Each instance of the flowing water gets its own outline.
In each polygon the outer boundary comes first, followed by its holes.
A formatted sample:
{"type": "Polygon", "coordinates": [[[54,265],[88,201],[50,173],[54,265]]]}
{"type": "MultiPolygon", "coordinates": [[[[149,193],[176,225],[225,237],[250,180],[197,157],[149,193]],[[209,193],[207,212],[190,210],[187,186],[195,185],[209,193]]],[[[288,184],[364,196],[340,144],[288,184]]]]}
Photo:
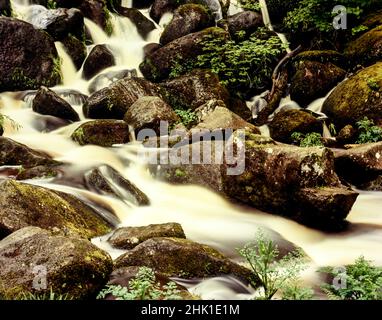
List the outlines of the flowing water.
{"type": "MultiPolygon", "coordinates": [[[[51,188],[74,194],[93,206],[107,219],[115,222],[114,213],[119,219],[122,226],[139,226],[153,223],[178,222],[182,225],[188,238],[192,240],[210,245],[226,254],[232,259],[239,260],[236,249],[251,241],[259,227],[264,227],[277,242],[282,250],[292,249],[293,245],[301,247],[311,259],[311,266],[304,274],[304,281],[311,285],[315,285],[320,281],[315,270],[318,266],[331,265],[342,265],[353,262],[360,254],[382,266],[382,192],[362,192],[348,217],[351,227],[343,233],[330,234],[311,229],[284,218],[267,214],[255,209],[235,206],[213,192],[198,186],[176,186],[155,180],[136,156],[137,152],[141,147],[137,142],[106,148],[95,146],[79,146],[70,139],[70,135],[80,122],[60,127],[53,130],[49,129],[49,124],[55,119],[32,112],[30,104],[31,97],[20,100],[20,93],[1,93],[0,98],[0,112],[15,120],[21,127],[16,129],[10,121],[6,121],[4,135],[29,146],[46,152],[56,159],[68,164],[62,177],[46,179],[33,179],[26,182],[51,188]],[[87,190],[81,182],[81,177],[87,170],[105,164],[111,166],[133,182],[150,197],[151,205],[146,207],[137,207],[125,199],[118,199],[93,193],[87,190]]],[[[143,54],[143,47],[147,42],[158,41],[161,29],[160,25],[145,42],[138,34],[134,25],[126,18],[113,16],[114,35],[108,37],[100,28],[87,19],[86,24],[95,44],[106,43],[115,55],[117,64],[112,70],[137,69],[143,54]]],[[[217,277],[202,281],[177,280],[204,299],[246,299],[253,296],[253,290],[232,277],[217,277]]],[[[63,95],[81,115],[81,121],[85,121],[81,108],[81,96],[77,93],[88,94],[89,83],[81,78],[81,70],[76,72],[70,59],[63,49],[61,43],[56,43],[64,68],[64,84],[53,89],[60,93],[70,89],[77,94],[63,95]]],[[[109,251],[114,258],[123,252],[112,248],[105,241],[106,236],[92,240],[95,244],[109,251]]],[[[19,1],[16,7],[19,14],[24,17],[33,7],[19,1]]]]}

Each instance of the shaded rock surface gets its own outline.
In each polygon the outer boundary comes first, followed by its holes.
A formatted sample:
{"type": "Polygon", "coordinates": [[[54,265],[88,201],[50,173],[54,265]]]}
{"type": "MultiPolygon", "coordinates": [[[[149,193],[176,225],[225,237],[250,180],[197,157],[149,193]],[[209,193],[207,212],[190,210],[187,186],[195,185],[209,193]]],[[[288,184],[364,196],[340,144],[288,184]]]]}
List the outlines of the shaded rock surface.
{"type": "Polygon", "coordinates": [[[78,71],[80,69],[87,56],[87,50],[86,45],[75,37],[71,35],[70,35],[66,37],[61,41],[63,43],[66,53],[70,56],[74,64],[78,71]]]}
{"type": "Polygon", "coordinates": [[[114,247],[124,249],[132,249],[141,243],[149,239],[154,238],[166,237],[177,238],[181,238],[185,239],[186,237],[182,228],[180,224],[176,223],[165,223],[163,224],[152,224],[147,226],[135,227],[122,227],[115,230],[108,240],[114,247]]]}
{"type": "Polygon", "coordinates": [[[104,69],[115,65],[115,60],[112,52],[108,49],[106,45],[96,45],[90,52],[88,56],[85,61],[83,68],[83,74],[84,78],[88,80],[104,69]]]}
{"type": "Polygon", "coordinates": [[[73,299],[81,299],[94,297],[107,281],[112,269],[112,260],[108,253],[99,249],[86,239],[56,235],[37,227],[26,227],[15,232],[0,242],[0,296],[10,299],[20,298],[24,295],[33,294],[49,294],[53,292],[57,294],[66,294],[73,299]]]}
{"type": "Polygon", "coordinates": [[[233,38],[238,38],[237,32],[244,31],[246,36],[248,36],[254,32],[255,32],[257,28],[264,26],[262,15],[256,12],[252,11],[244,11],[235,14],[231,16],[228,16],[227,20],[229,32],[233,38]]]}

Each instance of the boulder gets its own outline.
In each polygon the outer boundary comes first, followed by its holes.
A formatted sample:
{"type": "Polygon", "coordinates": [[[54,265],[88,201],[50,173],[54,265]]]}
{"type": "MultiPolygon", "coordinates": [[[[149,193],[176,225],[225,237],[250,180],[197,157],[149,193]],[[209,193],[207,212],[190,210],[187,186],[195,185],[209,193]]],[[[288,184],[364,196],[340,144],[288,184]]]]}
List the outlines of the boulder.
{"type": "Polygon", "coordinates": [[[84,31],[84,18],[82,13],[80,10],[73,8],[69,9],[63,8],[59,8],[57,9],[46,10],[37,14],[32,17],[30,22],[38,29],[43,30],[50,34],[55,41],[60,41],[69,35],[72,35],[80,39],[83,37],[84,31]]]}
{"type": "Polygon", "coordinates": [[[53,292],[57,296],[61,294],[71,299],[78,299],[93,298],[107,281],[112,269],[112,260],[108,253],[99,249],[86,239],[56,235],[37,227],[27,227],[16,231],[0,242],[0,296],[9,299],[28,299],[30,294],[49,296],[53,292]]]}
{"type": "Polygon", "coordinates": [[[173,68],[174,68],[178,65],[185,65],[190,61],[203,52],[203,41],[207,37],[211,37],[224,40],[229,38],[229,34],[221,28],[213,27],[201,31],[186,35],[173,41],[158,49],[146,57],[139,67],[144,77],[151,81],[160,81],[167,78],[170,74],[173,68]]]}
{"type": "Polygon", "coordinates": [[[115,268],[134,266],[146,266],[169,277],[194,278],[196,277],[201,278],[226,274],[232,274],[237,276],[242,279],[250,279],[251,271],[231,261],[219,252],[211,247],[188,240],[177,238],[153,238],[143,242],[119,257],[115,261],[115,268]]]}
{"type": "Polygon", "coordinates": [[[100,90],[91,95],[83,106],[83,110],[85,117],[103,119],[123,119],[126,112],[130,107],[138,98],[146,96],[156,96],[161,97],[160,91],[161,91],[159,86],[148,81],[142,78],[133,77],[131,78],[127,78],[117,81],[108,87],[100,90]]]}
{"type": "Polygon", "coordinates": [[[60,62],[53,40],[47,33],[36,29],[30,24],[14,18],[0,17],[0,72],[1,76],[0,83],[0,92],[5,91],[12,91],[33,89],[37,89],[42,85],[49,86],[53,86],[57,84],[61,81],[60,62]]]}
{"type": "Polygon", "coordinates": [[[80,121],[79,117],[76,111],[72,108],[70,104],[63,99],[54,92],[45,87],[41,87],[37,92],[35,98],[33,99],[32,106],[33,111],[45,115],[49,115],[68,120],[73,121],[80,121]]]}
{"type": "Polygon", "coordinates": [[[58,166],[47,166],[41,165],[34,167],[30,168],[26,168],[22,167],[18,172],[16,176],[16,180],[25,180],[37,178],[52,178],[57,176],[61,173],[58,166]]]}
{"type": "MultiPolygon", "coordinates": [[[[137,101],[133,103],[124,116],[124,121],[133,127],[137,138],[140,131],[146,129],[150,129],[154,130],[157,135],[161,135],[160,124],[161,121],[166,121],[170,127],[171,126],[181,121],[178,116],[170,106],[160,98],[151,96],[144,97],[140,97],[137,101]]],[[[167,132],[164,133],[167,135],[167,132]]]]}
{"type": "Polygon", "coordinates": [[[368,66],[374,63],[382,60],[382,24],[362,35],[358,38],[348,43],[346,48],[344,52],[347,58],[354,64],[360,64],[364,66],[368,66]]]}
{"type": "Polygon", "coordinates": [[[17,142],[11,139],[4,137],[0,137],[0,166],[22,166],[26,168],[29,168],[41,165],[56,165],[60,162],[55,161],[48,155],[44,153],[30,148],[23,144],[17,142]]]}
{"type": "Polygon", "coordinates": [[[85,61],[83,68],[83,77],[88,80],[103,70],[114,65],[115,65],[115,60],[112,52],[108,49],[106,45],[97,45],[93,47],[85,61]]]}
{"type": "Polygon", "coordinates": [[[127,8],[121,7],[118,11],[119,14],[130,19],[132,23],[136,26],[138,32],[141,36],[142,38],[146,39],[150,32],[156,29],[155,24],[144,15],[137,9],[133,8],[127,8]]]}
{"type": "Polygon", "coordinates": [[[232,37],[237,39],[242,38],[236,34],[240,31],[245,31],[245,37],[247,37],[257,30],[260,27],[264,27],[262,16],[260,13],[252,11],[244,11],[235,14],[231,16],[228,16],[227,20],[229,33],[230,33],[232,37]]]}
{"type": "Polygon", "coordinates": [[[366,116],[369,120],[373,120],[376,124],[380,124],[382,119],[382,101],[381,97],[382,93],[382,63],[381,62],[364,69],[338,85],[324,102],[322,110],[333,122],[336,126],[338,130],[349,124],[354,125],[366,116]]]}
{"type": "Polygon", "coordinates": [[[86,0],[78,2],[77,7],[81,10],[85,17],[91,20],[105,30],[107,34],[112,34],[112,26],[110,20],[110,14],[107,8],[106,1],[104,0],[86,0]]]}
{"type": "Polygon", "coordinates": [[[314,116],[307,112],[302,110],[287,110],[278,112],[269,124],[269,128],[271,137],[276,140],[281,142],[288,143],[292,143],[294,142],[291,136],[294,132],[299,132],[305,134],[313,132],[322,133],[322,126],[321,122],[317,120],[314,116]]]}
{"type": "Polygon", "coordinates": [[[346,74],[346,71],[329,62],[327,63],[322,63],[315,61],[307,61],[299,61],[295,66],[295,72],[291,80],[290,93],[291,99],[297,102],[302,106],[306,106],[315,99],[325,96],[337,83],[343,80],[346,74]]]}
{"type": "Polygon", "coordinates": [[[331,50],[307,50],[309,51],[304,51],[295,56],[292,61],[296,66],[301,61],[310,61],[319,62],[323,64],[331,63],[345,70],[348,66],[348,62],[345,56],[337,51],[331,50]]]}
{"type": "Polygon", "coordinates": [[[71,35],[70,35],[66,37],[61,41],[64,46],[66,53],[71,57],[72,61],[77,69],[78,70],[80,69],[87,56],[87,50],[86,45],[75,37],[71,35]]]}
{"type": "Polygon", "coordinates": [[[128,78],[137,77],[137,73],[136,69],[124,69],[126,70],[121,70],[111,71],[113,70],[106,71],[96,76],[90,83],[88,89],[90,93],[93,93],[109,86],[115,82],[124,78],[128,78]]]}
{"type": "Polygon", "coordinates": [[[72,134],[71,138],[75,141],[81,145],[92,144],[101,146],[106,147],[110,147],[114,144],[123,144],[129,142],[129,137],[130,133],[128,124],[126,122],[118,120],[95,120],[84,123],[77,128],[72,134]]]}
{"type": "Polygon", "coordinates": [[[127,200],[137,206],[149,205],[150,203],[148,198],[137,186],[121,175],[116,170],[109,166],[105,165],[98,168],[94,169],[89,172],[85,174],[85,180],[87,185],[90,190],[95,191],[102,194],[111,195],[118,197],[123,200],[127,200]]]}
{"type": "Polygon", "coordinates": [[[211,15],[209,11],[205,6],[196,4],[186,4],[182,5],[174,11],[174,15],[171,21],[166,26],[164,30],[161,35],[160,43],[164,45],[176,39],[195,32],[200,31],[206,28],[214,26],[215,24],[214,20],[211,15]]]}
{"type": "Polygon", "coordinates": [[[0,183],[0,239],[21,228],[29,226],[35,226],[65,235],[76,235],[86,238],[90,238],[103,235],[110,231],[110,225],[100,217],[96,211],[72,195],[57,191],[12,180],[5,180],[0,183]]]}
{"type": "Polygon", "coordinates": [[[149,239],[156,238],[170,237],[173,238],[180,238],[185,239],[186,237],[182,228],[180,224],[176,223],[166,223],[162,224],[152,224],[147,226],[135,227],[121,227],[114,231],[112,235],[108,238],[108,242],[113,246],[117,248],[124,249],[132,249],[141,243],[149,239]]]}

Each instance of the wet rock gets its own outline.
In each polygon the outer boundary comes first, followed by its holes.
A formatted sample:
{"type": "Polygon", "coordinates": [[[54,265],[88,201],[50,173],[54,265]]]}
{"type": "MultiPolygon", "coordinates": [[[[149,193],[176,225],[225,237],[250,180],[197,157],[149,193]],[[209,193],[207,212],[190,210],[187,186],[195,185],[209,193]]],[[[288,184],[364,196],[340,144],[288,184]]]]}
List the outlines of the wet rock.
{"type": "Polygon", "coordinates": [[[214,28],[208,28],[204,30],[184,36],[173,41],[158,49],[145,58],[139,67],[144,77],[151,81],[159,81],[167,78],[176,65],[185,65],[188,61],[193,59],[198,55],[202,53],[203,43],[202,45],[202,40],[209,36],[219,39],[228,39],[229,35],[227,32],[220,28],[212,27],[214,28]]]}
{"type": "Polygon", "coordinates": [[[123,119],[126,112],[130,107],[138,98],[146,96],[156,96],[161,97],[160,91],[161,91],[159,86],[148,81],[142,78],[132,77],[132,78],[122,79],[114,83],[109,87],[96,92],[89,97],[83,108],[84,115],[89,118],[106,118],[123,119]]]}
{"type": "MultiPolygon", "coordinates": [[[[140,267],[136,266],[126,267],[115,269],[110,276],[110,280],[107,285],[118,285],[129,288],[130,282],[133,279],[137,277],[140,267]]],[[[159,290],[165,290],[164,286],[173,280],[163,274],[158,272],[154,272],[154,278],[155,283],[159,284],[159,290]]],[[[182,299],[187,300],[191,300],[195,299],[188,291],[186,288],[176,283],[176,289],[181,292],[177,293],[182,299]]],[[[111,294],[107,296],[106,295],[105,300],[114,300],[117,298],[111,294]]]]}
{"type": "Polygon", "coordinates": [[[112,27],[110,21],[110,14],[107,8],[105,0],[85,0],[80,2],[78,8],[81,10],[85,17],[91,20],[104,29],[107,34],[112,34],[112,27]]]}
{"type": "Polygon", "coordinates": [[[87,238],[104,235],[110,231],[110,227],[107,222],[100,218],[96,211],[72,195],[57,191],[12,180],[5,180],[0,183],[0,239],[19,229],[29,226],[35,226],[39,227],[66,235],[75,235],[87,238]]]}
{"type": "Polygon", "coordinates": [[[112,52],[108,49],[106,45],[96,45],[90,52],[88,56],[85,61],[83,69],[83,77],[88,80],[97,74],[104,69],[115,65],[115,60],[112,52]]]}
{"type": "Polygon", "coordinates": [[[354,143],[356,140],[357,136],[357,130],[351,125],[347,125],[341,129],[336,137],[336,141],[342,145],[354,143]]]}
{"type": "Polygon", "coordinates": [[[0,83],[0,92],[5,91],[12,91],[32,89],[38,89],[41,85],[52,86],[57,84],[61,81],[60,66],[57,52],[52,38],[43,31],[37,30],[30,24],[14,18],[0,17],[0,72],[1,76],[0,83]]]}
{"type": "Polygon", "coordinates": [[[324,64],[316,61],[300,61],[295,67],[295,73],[291,80],[291,84],[290,91],[291,99],[297,102],[302,106],[306,106],[315,99],[325,96],[337,83],[344,79],[346,71],[329,62],[324,64]]]}
{"type": "Polygon", "coordinates": [[[0,16],[4,15],[5,16],[11,17],[12,15],[12,8],[10,0],[0,0],[0,16]]]}
{"type": "Polygon", "coordinates": [[[286,143],[293,143],[291,136],[294,132],[299,132],[305,134],[313,132],[322,133],[322,126],[321,122],[317,120],[314,116],[307,112],[300,110],[288,110],[277,113],[269,125],[270,134],[272,138],[278,141],[286,143]]]}
{"type": "Polygon", "coordinates": [[[230,33],[232,37],[238,39],[237,32],[241,31],[245,31],[245,36],[249,36],[254,32],[260,27],[264,27],[263,19],[261,14],[253,11],[244,11],[228,17],[227,20],[229,33],[230,33]]]}
{"type": "Polygon", "coordinates": [[[206,7],[202,5],[192,4],[186,4],[181,6],[174,11],[174,15],[171,21],[167,25],[161,35],[160,42],[162,44],[166,44],[176,39],[184,36],[194,32],[200,31],[206,28],[214,26],[215,22],[211,15],[209,11],[206,7]]]}
{"type": "Polygon", "coordinates": [[[334,149],[336,169],[336,171],[341,178],[357,186],[364,184],[377,179],[382,173],[382,142],[378,142],[376,143],[372,143],[360,145],[347,150],[334,149]]]}
{"type": "Polygon", "coordinates": [[[134,266],[146,266],[169,277],[177,276],[183,278],[189,278],[215,276],[225,274],[232,274],[244,279],[248,279],[251,271],[231,261],[216,250],[206,245],[203,245],[189,240],[176,238],[152,238],[140,244],[115,260],[115,268],[134,266]]]}
{"type": "Polygon", "coordinates": [[[23,144],[17,142],[11,139],[4,137],[0,137],[0,166],[8,165],[12,166],[16,165],[20,165],[26,168],[30,168],[35,166],[44,165],[55,165],[59,163],[51,158],[50,156],[44,153],[30,148],[23,144]]]}
{"type": "Polygon", "coordinates": [[[304,51],[300,53],[296,56],[293,59],[294,64],[297,65],[301,61],[310,61],[319,62],[323,64],[331,63],[343,69],[346,69],[348,65],[347,66],[348,61],[344,55],[336,51],[332,50],[307,50],[309,51],[304,51]]]}
{"type": "Polygon", "coordinates": [[[74,64],[78,71],[80,69],[87,56],[87,52],[86,45],[75,37],[71,35],[69,35],[61,41],[63,44],[66,52],[71,58],[74,64]]]}
{"type": "Polygon", "coordinates": [[[53,235],[48,231],[35,227],[26,227],[15,232],[0,242],[0,275],[1,279],[0,296],[10,299],[19,299],[28,294],[49,295],[52,291],[56,294],[66,294],[72,299],[82,299],[94,297],[107,281],[112,269],[112,260],[108,253],[99,249],[89,241],[81,238],[53,235]],[[41,282],[41,286],[35,286],[36,274],[46,274],[46,288],[41,282]]]}
{"type": "Polygon", "coordinates": [[[125,8],[121,7],[118,11],[118,13],[125,17],[129,18],[136,27],[138,32],[144,39],[148,36],[150,32],[156,29],[155,24],[145,16],[137,9],[131,8],[125,8]]]}
{"type": "Polygon", "coordinates": [[[70,104],[63,99],[54,92],[45,87],[41,87],[37,92],[35,97],[33,100],[32,105],[33,111],[37,112],[44,115],[49,115],[68,120],[75,121],[80,121],[79,117],[77,113],[70,105],[70,104]]]}
{"type": "Polygon", "coordinates": [[[162,47],[160,44],[156,43],[149,43],[143,47],[144,58],[145,58],[153,53],[157,50],[162,47]]]}
{"type": "Polygon", "coordinates": [[[137,77],[137,73],[136,69],[125,69],[127,70],[109,71],[105,72],[98,75],[92,80],[89,86],[89,93],[93,93],[111,85],[113,83],[124,78],[128,78],[137,77]]]}
{"type": "Polygon", "coordinates": [[[56,176],[59,174],[59,170],[57,166],[35,166],[37,167],[29,168],[21,168],[18,173],[16,177],[17,180],[24,180],[38,178],[51,178],[56,176]]]}
{"type": "Polygon", "coordinates": [[[373,121],[377,124],[381,123],[382,117],[382,101],[381,97],[382,93],[382,63],[378,63],[374,65],[364,69],[338,85],[324,102],[322,110],[334,123],[338,131],[348,124],[354,125],[365,117],[373,121]]]}
{"type": "Polygon", "coordinates": [[[222,100],[224,102],[229,105],[230,96],[226,88],[220,84],[218,77],[210,71],[206,70],[200,70],[196,69],[186,74],[159,84],[165,90],[168,95],[166,99],[173,108],[177,106],[183,107],[185,109],[195,109],[212,99],[222,100]]]}
{"type": "Polygon", "coordinates": [[[176,223],[166,223],[162,224],[152,224],[147,226],[135,227],[123,227],[116,229],[108,240],[114,247],[122,249],[132,249],[141,243],[149,239],[156,238],[166,237],[177,238],[181,238],[185,239],[186,237],[182,228],[180,224],[176,223]]]}
{"type": "Polygon", "coordinates": [[[92,144],[101,146],[106,147],[110,147],[114,144],[123,144],[129,142],[129,128],[127,123],[123,121],[115,120],[95,120],[84,123],[77,128],[73,133],[71,137],[72,139],[81,145],[92,144]]]}
{"type": "MultiPolygon", "coordinates": [[[[148,129],[152,129],[157,135],[161,135],[162,133],[160,129],[160,121],[167,121],[169,126],[181,121],[180,119],[171,107],[159,97],[147,96],[145,97],[140,97],[137,101],[133,103],[124,116],[124,121],[125,121],[134,128],[137,138],[141,130],[148,129]]],[[[167,135],[167,131],[163,134],[167,135]]]]}
{"type": "Polygon", "coordinates": [[[347,58],[353,62],[353,64],[360,64],[364,66],[368,66],[374,63],[382,60],[382,25],[381,25],[365,33],[355,40],[351,41],[346,47],[344,52],[347,58]]]}
{"type": "Polygon", "coordinates": [[[73,8],[69,9],[63,8],[59,8],[57,9],[45,10],[36,15],[32,16],[31,23],[38,29],[43,30],[52,36],[55,41],[60,41],[66,37],[70,34],[80,39],[83,37],[84,31],[84,20],[82,12],[80,10],[73,8]]]}
{"type": "Polygon", "coordinates": [[[116,170],[109,166],[105,165],[95,169],[85,174],[85,180],[88,187],[93,190],[102,194],[113,195],[118,197],[124,200],[127,200],[138,206],[142,206],[151,204],[148,198],[137,186],[121,175],[116,170]]]}

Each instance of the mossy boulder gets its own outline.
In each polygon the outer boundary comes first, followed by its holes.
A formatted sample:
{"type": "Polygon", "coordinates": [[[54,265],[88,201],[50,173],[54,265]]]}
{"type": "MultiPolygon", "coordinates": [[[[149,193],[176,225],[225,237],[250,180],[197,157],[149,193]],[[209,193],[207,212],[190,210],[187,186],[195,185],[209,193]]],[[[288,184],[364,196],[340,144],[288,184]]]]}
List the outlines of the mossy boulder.
{"type": "Polygon", "coordinates": [[[160,43],[164,45],[176,39],[194,32],[200,31],[206,28],[214,26],[215,23],[209,11],[205,6],[196,4],[186,4],[181,6],[174,11],[174,15],[171,21],[166,26],[164,30],[161,34],[160,43]]]}
{"type": "Polygon", "coordinates": [[[10,0],[0,0],[0,16],[4,16],[11,17],[12,15],[12,8],[10,0]]]}
{"type": "Polygon", "coordinates": [[[86,182],[87,187],[92,191],[97,193],[115,196],[121,199],[130,201],[135,205],[139,206],[148,205],[150,204],[148,197],[132,182],[125,178],[114,169],[109,166],[105,165],[98,168],[92,170],[86,173],[84,177],[86,182]]]}
{"type": "Polygon", "coordinates": [[[41,87],[37,92],[35,98],[33,99],[32,106],[33,111],[37,112],[44,115],[49,115],[68,120],[73,121],[80,121],[79,117],[76,111],[72,108],[70,104],[58,95],[53,91],[45,87],[41,87]]]}
{"type": "Polygon", "coordinates": [[[161,88],[157,85],[150,82],[142,78],[133,77],[129,78],[125,78],[117,81],[108,87],[100,90],[91,95],[83,106],[84,115],[89,118],[108,119],[123,119],[124,115],[131,105],[141,97],[148,96],[155,96],[162,97],[161,92],[161,88]]]}
{"type": "Polygon", "coordinates": [[[110,227],[108,223],[102,219],[96,211],[72,195],[57,191],[12,180],[5,180],[0,183],[0,239],[19,229],[29,226],[35,226],[63,234],[80,236],[86,238],[90,238],[106,234],[110,231],[110,227]]]}
{"type": "Polygon", "coordinates": [[[325,96],[337,83],[344,79],[346,71],[329,62],[327,63],[322,63],[315,61],[299,61],[295,66],[295,73],[291,80],[290,92],[291,98],[297,102],[302,106],[306,106],[315,99],[325,96]]]}
{"type": "Polygon", "coordinates": [[[115,65],[115,59],[112,53],[106,45],[97,45],[92,48],[89,54],[84,63],[83,70],[83,77],[88,80],[103,70],[114,65],[115,65]]]}
{"type": "Polygon", "coordinates": [[[148,36],[150,32],[156,29],[155,24],[142,13],[138,10],[134,8],[127,8],[121,7],[117,10],[119,14],[128,18],[129,18],[136,27],[138,32],[144,39],[148,36]]]}
{"type": "Polygon", "coordinates": [[[185,239],[186,237],[182,228],[180,224],[176,223],[166,223],[162,224],[151,224],[147,226],[133,227],[121,227],[114,231],[112,235],[108,238],[108,242],[112,245],[117,248],[124,249],[132,249],[141,243],[149,239],[154,238],[166,237],[177,238],[181,238],[185,239]]]}
{"type": "Polygon", "coordinates": [[[236,39],[242,39],[242,37],[239,37],[237,33],[241,31],[245,33],[245,36],[249,36],[254,32],[260,27],[264,27],[262,16],[260,13],[252,11],[243,11],[227,17],[228,29],[231,36],[236,39]]]}
{"type": "Polygon", "coordinates": [[[302,110],[288,110],[277,113],[269,124],[269,128],[271,137],[276,140],[281,142],[288,143],[293,143],[291,136],[294,132],[299,132],[305,134],[313,132],[322,133],[322,126],[321,122],[317,120],[314,116],[307,112],[302,110]]]}
{"type": "Polygon", "coordinates": [[[345,56],[342,54],[336,51],[332,50],[307,50],[309,51],[304,51],[300,53],[293,58],[294,65],[298,65],[298,62],[303,61],[312,61],[319,62],[323,64],[331,63],[341,68],[346,69],[348,62],[345,56]]]}
{"type": "Polygon", "coordinates": [[[146,266],[169,277],[195,278],[196,277],[201,278],[226,274],[232,274],[242,279],[250,279],[251,271],[231,261],[218,251],[206,245],[200,244],[189,240],[177,238],[152,238],[138,245],[133,249],[122,255],[115,260],[115,268],[134,266],[146,266]]]}
{"type": "Polygon", "coordinates": [[[364,66],[368,66],[374,63],[382,60],[382,25],[381,25],[365,33],[358,38],[348,43],[346,47],[344,52],[347,58],[355,64],[360,64],[364,66]]]}
{"type": "Polygon", "coordinates": [[[83,238],[54,235],[47,231],[36,227],[26,227],[15,232],[0,242],[0,296],[10,299],[21,299],[29,294],[42,295],[48,295],[52,292],[58,295],[62,294],[74,299],[94,298],[107,281],[112,269],[112,260],[108,253],[98,248],[89,241],[83,238]]]}
{"type": "Polygon", "coordinates": [[[71,138],[75,141],[81,145],[92,144],[101,146],[106,147],[110,147],[114,144],[122,144],[126,143],[130,141],[129,134],[130,136],[129,127],[126,122],[118,120],[95,120],[84,123],[77,128],[72,134],[71,138]]]}
{"type": "Polygon", "coordinates": [[[178,38],[158,49],[146,57],[139,67],[144,77],[151,81],[159,81],[168,78],[173,69],[180,65],[184,68],[198,55],[203,52],[203,41],[208,37],[212,37],[218,39],[229,39],[229,33],[220,28],[212,27],[201,31],[186,35],[180,38],[178,38]]]}
{"type": "Polygon", "coordinates": [[[0,92],[5,91],[12,91],[32,89],[38,89],[41,85],[52,86],[57,84],[61,81],[60,62],[53,40],[47,33],[36,29],[30,24],[14,18],[0,17],[0,72],[1,76],[0,81],[0,92]]]}
{"type": "Polygon", "coordinates": [[[322,110],[333,122],[336,126],[338,130],[349,124],[354,125],[365,117],[373,121],[377,124],[381,124],[382,116],[382,63],[381,62],[364,69],[338,85],[324,102],[322,110]]]}
{"type": "Polygon", "coordinates": [[[124,116],[124,121],[133,127],[137,138],[138,138],[140,131],[146,129],[146,133],[150,129],[154,131],[158,135],[166,134],[167,136],[168,132],[161,132],[161,128],[160,125],[161,121],[166,121],[169,127],[179,122],[180,122],[180,118],[168,104],[160,98],[151,96],[147,96],[145,97],[140,97],[137,101],[133,103],[124,116]]]}
{"type": "Polygon", "coordinates": [[[52,178],[58,176],[60,173],[60,167],[58,166],[48,166],[40,165],[35,167],[29,168],[23,168],[25,167],[20,168],[16,176],[16,180],[24,180],[38,178],[52,178]]]}
{"type": "Polygon", "coordinates": [[[61,41],[67,54],[70,56],[74,64],[78,71],[80,69],[87,56],[87,50],[86,46],[83,41],[82,41],[71,35],[70,35],[66,37],[61,41]]]}
{"type": "Polygon", "coordinates": [[[23,144],[17,142],[9,138],[4,137],[0,137],[0,166],[22,166],[26,168],[29,168],[41,165],[53,166],[60,163],[54,160],[48,155],[44,153],[30,148],[23,144]]]}

